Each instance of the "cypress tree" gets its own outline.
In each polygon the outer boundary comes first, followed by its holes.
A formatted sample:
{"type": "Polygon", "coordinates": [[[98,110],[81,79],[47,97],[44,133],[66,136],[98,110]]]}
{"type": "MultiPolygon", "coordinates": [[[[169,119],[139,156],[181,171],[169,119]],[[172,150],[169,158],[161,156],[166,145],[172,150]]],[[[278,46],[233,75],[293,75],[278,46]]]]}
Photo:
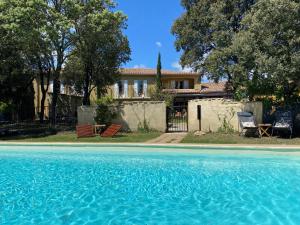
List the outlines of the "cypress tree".
{"type": "Polygon", "coordinates": [[[160,92],[162,88],[161,73],[161,67],[162,69],[161,62],[161,55],[159,52],[158,57],[157,67],[156,82],[156,88],[158,92],[160,92]]]}

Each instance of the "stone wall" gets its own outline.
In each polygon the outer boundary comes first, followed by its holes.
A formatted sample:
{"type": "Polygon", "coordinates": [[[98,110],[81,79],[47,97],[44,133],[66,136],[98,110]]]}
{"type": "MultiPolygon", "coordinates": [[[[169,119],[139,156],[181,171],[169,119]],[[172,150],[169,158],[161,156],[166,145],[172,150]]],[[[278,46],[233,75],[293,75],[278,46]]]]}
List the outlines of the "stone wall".
{"type": "MultiPolygon", "coordinates": [[[[124,131],[137,131],[139,127],[146,123],[149,128],[155,130],[163,132],[167,131],[166,130],[166,106],[164,102],[148,101],[138,101],[132,102],[121,102],[115,106],[118,110],[119,113],[118,118],[113,121],[115,123],[122,124],[124,131]]],[[[92,107],[86,107],[82,106],[78,108],[78,124],[95,124],[94,118],[96,114],[96,107],[90,106],[92,107]]]]}
{"type": "Polygon", "coordinates": [[[188,126],[189,132],[199,131],[199,121],[197,117],[197,106],[201,104],[201,130],[205,132],[217,132],[224,123],[224,119],[235,131],[239,131],[239,124],[238,120],[237,113],[243,111],[252,112],[256,119],[256,123],[262,123],[263,113],[263,107],[261,102],[236,102],[231,100],[221,99],[201,99],[197,100],[193,100],[189,101],[188,106],[188,126]]]}
{"type": "Polygon", "coordinates": [[[77,109],[77,115],[78,125],[82,125],[87,124],[94,125],[95,123],[94,119],[96,115],[96,106],[79,106],[77,109]]]}

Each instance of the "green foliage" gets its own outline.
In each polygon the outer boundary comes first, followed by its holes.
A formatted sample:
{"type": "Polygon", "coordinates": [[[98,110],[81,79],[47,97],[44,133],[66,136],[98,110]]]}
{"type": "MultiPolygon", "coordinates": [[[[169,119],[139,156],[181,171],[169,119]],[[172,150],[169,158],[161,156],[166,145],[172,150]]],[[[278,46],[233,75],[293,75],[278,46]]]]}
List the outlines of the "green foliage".
{"type": "Polygon", "coordinates": [[[285,102],[292,102],[298,99],[300,76],[300,53],[299,47],[300,43],[299,24],[294,21],[299,21],[300,2],[296,0],[230,0],[226,1],[218,0],[213,1],[209,0],[182,0],[182,5],[185,7],[186,11],[173,25],[172,31],[176,38],[175,44],[178,51],[184,51],[180,61],[183,66],[189,66],[197,70],[201,70],[207,74],[209,78],[214,80],[227,79],[237,100],[247,97],[251,100],[258,95],[274,95],[279,99],[284,99],[285,102]]]}
{"type": "Polygon", "coordinates": [[[172,94],[166,92],[162,92],[154,91],[156,92],[150,93],[151,100],[152,99],[154,101],[163,101],[165,102],[167,107],[169,107],[173,106],[174,98],[175,96],[172,94]]]}
{"type": "Polygon", "coordinates": [[[154,130],[150,128],[149,122],[145,119],[143,121],[138,123],[138,132],[143,133],[149,133],[154,131],[154,130]]]}
{"type": "Polygon", "coordinates": [[[161,71],[162,67],[161,62],[161,55],[159,52],[158,57],[157,67],[156,82],[156,91],[159,92],[162,90],[162,82],[161,78],[162,76],[161,71]]]}
{"type": "Polygon", "coordinates": [[[0,113],[6,113],[8,111],[9,107],[7,103],[3,102],[0,101],[0,113]]]}
{"type": "MultiPolygon", "coordinates": [[[[252,12],[247,13],[242,22],[244,28],[235,36],[232,47],[232,52],[238,56],[238,63],[232,66],[233,71],[239,68],[246,80],[247,78],[251,80],[251,84],[262,90],[269,90],[269,94],[273,94],[279,99],[284,99],[286,102],[293,101],[298,98],[300,77],[299,78],[300,70],[299,64],[300,62],[300,38],[299,40],[300,33],[299,26],[295,21],[300,21],[300,2],[289,0],[260,0],[254,6],[252,12]]],[[[254,93],[262,94],[257,89],[254,93]]]]}
{"type": "Polygon", "coordinates": [[[40,85],[44,97],[49,83],[49,79],[53,79],[52,112],[52,123],[55,123],[55,119],[62,68],[66,67],[64,82],[74,83],[77,89],[84,89],[86,101],[94,86],[99,87],[100,92],[104,90],[106,86],[115,82],[120,65],[129,60],[130,51],[128,41],[122,32],[126,27],[126,15],[114,9],[115,5],[112,0],[93,0],[85,1],[73,0],[55,1],[33,0],[0,0],[0,100],[12,101],[15,105],[19,105],[20,94],[28,90],[34,78],[38,75],[41,81],[47,80],[40,85]],[[78,79],[78,72],[82,72],[80,77],[78,79]]]}
{"type": "Polygon", "coordinates": [[[116,118],[117,116],[117,110],[115,106],[114,107],[114,102],[112,98],[108,96],[104,97],[103,97],[97,100],[96,105],[97,103],[96,116],[94,119],[97,124],[104,124],[108,125],[111,124],[112,120],[116,118]]]}
{"type": "Polygon", "coordinates": [[[245,12],[249,10],[255,1],[253,0],[230,0],[226,1],[220,0],[192,0],[181,0],[182,4],[186,10],[181,17],[176,20],[172,28],[172,32],[176,38],[175,46],[178,51],[184,51],[181,60],[181,65],[191,67],[197,70],[204,70],[211,73],[210,78],[217,80],[228,75],[227,67],[230,61],[234,61],[235,60],[234,56],[227,56],[227,52],[226,48],[231,45],[232,39],[235,33],[237,33],[241,27],[241,23],[240,22],[245,12]],[[208,56],[214,64],[212,65],[207,65],[208,60],[208,56]]]}
{"type": "Polygon", "coordinates": [[[75,84],[77,88],[80,88],[84,95],[83,104],[88,105],[90,104],[89,97],[92,90],[97,87],[97,92],[101,94],[105,93],[108,85],[111,85],[118,80],[119,70],[120,66],[130,59],[130,50],[127,38],[123,33],[123,30],[126,29],[126,23],[127,17],[121,12],[113,10],[114,6],[111,1],[105,1],[93,0],[80,4],[80,8],[77,8],[74,14],[75,26],[75,32],[73,37],[74,43],[73,56],[67,61],[65,73],[69,83],[75,84]]]}
{"type": "Polygon", "coordinates": [[[231,121],[233,118],[235,114],[235,112],[233,108],[229,108],[231,109],[228,111],[223,115],[217,114],[219,122],[221,123],[221,125],[218,130],[218,132],[222,133],[231,134],[229,133],[234,133],[234,129],[231,123],[231,121]]]}

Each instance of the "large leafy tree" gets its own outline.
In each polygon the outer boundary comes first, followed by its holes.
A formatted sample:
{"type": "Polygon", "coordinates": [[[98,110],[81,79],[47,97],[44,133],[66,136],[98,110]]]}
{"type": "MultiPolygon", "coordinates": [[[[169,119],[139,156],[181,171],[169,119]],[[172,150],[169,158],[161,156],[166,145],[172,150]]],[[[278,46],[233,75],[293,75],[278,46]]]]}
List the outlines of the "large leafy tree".
{"type": "MultiPolygon", "coordinates": [[[[34,55],[31,47],[37,43],[38,31],[38,24],[42,24],[41,7],[42,9],[43,1],[38,0],[26,1],[14,0],[10,1],[6,0],[2,0],[0,4],[0,83],[1,99],[15,106],[20,118],[26,118],[25,114],[29,111],[33,114],[33,112],[28,105],[28,97],[33,98],[32,82],[36,73],[36,68],[33,62],[34,55]],[[27,110],[20,110],[25,106],[27,110]]],[[[33,115],[29,115],[30,118],[33,115]]]]}
{"type": "Polygon", "coordinates": [[[73,83],[76,88],[83,91],[83,105],[90,105],[90,95],[94,88],[97,88],[98,98],[105,92],[106,92],[107,86],[113,84],[118,79],[119,69],[121,65],[129,60],[130,52],[129,44],[127,38],[122,32],[126,27],[126,16],[120,12],[112,10],[114,8],[114,4],[110,1],[91,0],[82,3],[80,9],[79,7],[74,18],[75,22],[74,41],[74,49],[72,52],[72,56],[67,62],[65,70],[65,75],[66,81],[73,83]]]}
{"type": "Polygon", "coordinates": [[[73,44],[72,38],[74,31],[74,13],[81,3],[81,1],[65,0],[44,0],[47,4],[47,8],[45,14],[47,22],[47,26],[43,34],[43,39],[49,48],[51,55],[50,53],[51,70],[53,74],[53,93],[51,105],[51,121],[52,125],[56,125],[56,112],[58,97],[59,92],[60,94],[60,85],[61,73],[64,65],[72,50],[73,44]]]}
{"type": "Polygon", "coordinates": [[[230,69],[233,74],[240,74],[240,86],[245,87],[246,94],[250,96],[257,94],[276,94],[279,98],[283,98],[287,102],[293,101],[299,96],[300,74],[300,2],[297,0],[260,0],[246,16],[242,19],[243,29],[235,37],[232,46],[228,50],[237,56],[237,62],[231,65],[230,69]]]}
{"type": "Polygon", "coordinates": [[[256,0],[230,0],[226,1],[220,0],[181,0],[182,4],[186,11],[181,17],[176,20],[172,28],[172,33],[175,35],[176,39],[175,45],[177,50],[182,52],[181,62],[182,66],[187,66],[199,71],[204,70],[209,77],[217,81],[225,77],[230,83],[237,78],[229,71],[229,67],[232,63],[237,61],[236,55],[232,54],[228,49],[232,44],[233,39],[236,33],[238,33],[241,28],[241,21],[247,11],[249,11],[256,0]]]}

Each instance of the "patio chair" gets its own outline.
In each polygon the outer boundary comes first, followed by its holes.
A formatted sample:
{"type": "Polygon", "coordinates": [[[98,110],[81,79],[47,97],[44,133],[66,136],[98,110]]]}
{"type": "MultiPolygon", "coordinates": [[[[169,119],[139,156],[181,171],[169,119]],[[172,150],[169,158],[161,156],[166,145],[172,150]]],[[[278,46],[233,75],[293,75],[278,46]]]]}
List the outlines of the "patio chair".
{"type": "Polygon", "coordinates": [[[112,137],[117,134],[122,127],[121,125],[117,124],[113,124],[111,125],[100,134],[101,137],[112,137]]]}
{"type": "Polygon", "coordinates": [[[95,135],[94,130],[94,126],[92,125],[80,125],[76,126],[76,128],[77,138],[90,137],[94,137],[95,135]]]}
{"type": "Polygon", "coordinates": [[[281,132],[288,132],[290,136],[289,136],[291,139],[293,132],[293,121],[292,112],[290,111],[279,111],[275,113],[275,122],[273,123],[272,132],[272,137],[274,133],[274,131],[281,132]]]}
{"type": "Polygon", "coordinates": [[[254,116],[251,113],[247,112],[239,112],[237,113],[238,117],[240,126],[241,132],[240,130],[240,135],[244,135],[244,136],[248,133],[253,133],[254,135],[258,135],[258,127],[255,122],[254,116]]]}

